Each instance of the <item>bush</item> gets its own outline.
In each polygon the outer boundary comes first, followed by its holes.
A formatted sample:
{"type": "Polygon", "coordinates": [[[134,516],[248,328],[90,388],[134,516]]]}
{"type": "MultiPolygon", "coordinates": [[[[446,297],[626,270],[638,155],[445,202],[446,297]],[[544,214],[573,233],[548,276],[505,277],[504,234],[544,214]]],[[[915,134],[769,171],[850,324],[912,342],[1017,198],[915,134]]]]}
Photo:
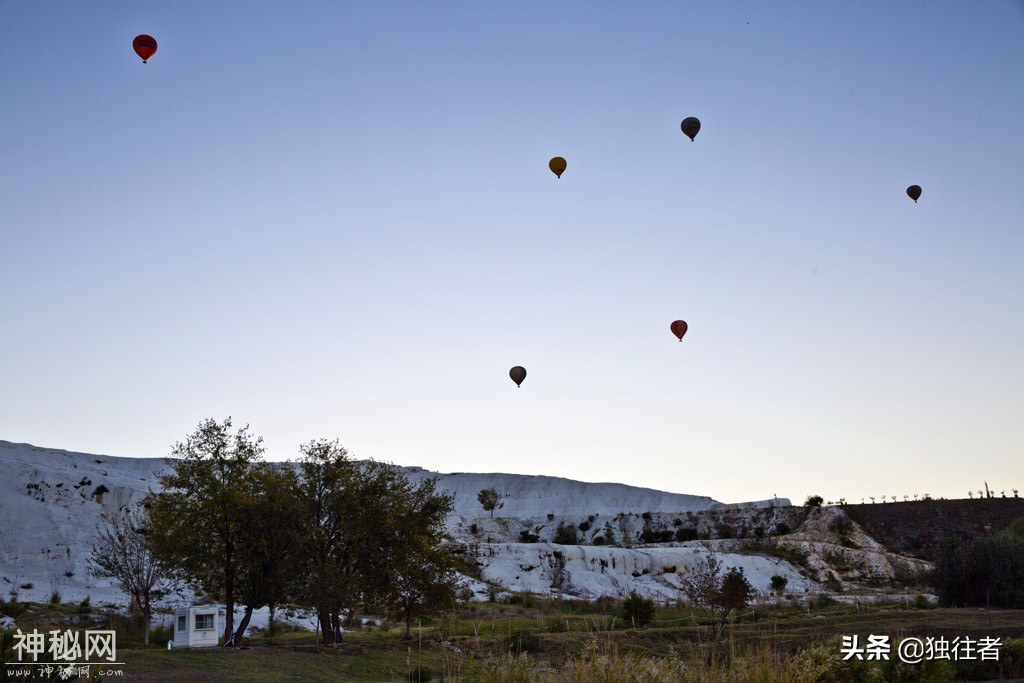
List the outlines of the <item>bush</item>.
{"type": "Polygon", "coordinates": [[[576,527],[572,525],[567,525],[563,523],[560,523],[553,538],[553,543],[564,545],[577,545],[579,541],[576,527]]]}
{"type": "Polygon", "coordinates": [[[823,498],[819,495],[815,495],[813,496],[809,496],[804,503],[804,507],[821,507],[823,502],[823,498]]]}
{"type": "Polygon", "coordinates": [[[549,521],[553,521],[554,517],[554,514],[552,513],[547,513],[547,520],[549,521]]]}
{"type": "Polygon", "coordinates": [[[643,627],[653,621],[655,610],[655,606],[653,600],[641,596],[632,590],[629,597],[624,600],[622,607],[624,618],[636,627],[643,627]]]}
{"type": "Polygon", "coordinates": [[[478,534],[478,526],[475,522],[470,525],[470,533],[474,535],[478,534]]]}
{"type": "Polygon", "coordinates": [[[605,545],[606,541],[603,536],[596,536],[592,541],[592,545],[598,546],[605,545]]]}
{"type": "Polygon", "coordinates": [[[539,536],[530,532],[529,530],[524,530],[520,532],[520,542],[525,543],[537,543],[539,540],[539,536]]]}
{"type": "Polygon", "coordinates": [[[675,534],[675,540],[681,542],[697,540],[699,535],[696,529],[691,527],[681,527],[676,529],[675,534]]]}
{"type": "Polygon", "coordinates": [[[773,575],[771,578],[771,588],[774,592],[783,593],[788,583],[788,578],[780,575],[773,575]]]}
{"type": "Polygon", "coordinates": [[[791,533],[791,529],[789,525],[785,522],[780,522],[775,526],[774,535],[786,535],[791,533]]]}
{"type": "Polygon", "coordinates": [[[589,521],[585,521],[580,523],[578,527],[580,531],[586,532],[587,531],[591,528],[591,522],[589,521]]]}

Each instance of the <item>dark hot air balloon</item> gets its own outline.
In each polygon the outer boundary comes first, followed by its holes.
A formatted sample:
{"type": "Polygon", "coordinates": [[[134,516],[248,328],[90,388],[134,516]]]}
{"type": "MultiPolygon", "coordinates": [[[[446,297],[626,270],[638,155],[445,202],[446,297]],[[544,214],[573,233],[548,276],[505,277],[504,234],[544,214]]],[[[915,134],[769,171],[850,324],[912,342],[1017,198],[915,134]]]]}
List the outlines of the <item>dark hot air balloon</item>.
{"type": "Polygon", "coordinates": [[[670,324],[670,329],[674,335],[678,337],[679,341],[681,342],[683,337],[686,333],[688,329],[688,326],[686,322],[681,320],[676,320],[670,324]]]}
{"type": "Polygon", "coordinates": [[[701,127],[701,124],[698,118],[694,117],[686,117],[681,124],[681,129],[683,133],[693,141],[695,137],[698,133],[701,127]]]}
{"type": "Polygon", "coordinates": [[[913,185],[908,187],[906,191],[907,194],[916,204],[922,193],[922,188],[917,185],[913,185]]]}
{"type": "Polygon", "coordinates": [[[137,35],[133,41],[133,46],[134,50],[143,61],[144,63],[156,53],[157,49],[157,42],[150,35],[137,35]]]}
{"type": "Polygon", "coordinates": [[[549,167],[552,172],[555,173],[559,179],[561,175],[567,168],[567,163],[565,159],[561,157],[554,157],[549,162],[549,167]]]}
{"type": "Polygon", "coordinates": [[[518,388],[524,380],[527,373],[524,367],[516,366],[510,369],[509,374],[511,378],[517,385],[518,388]]]}

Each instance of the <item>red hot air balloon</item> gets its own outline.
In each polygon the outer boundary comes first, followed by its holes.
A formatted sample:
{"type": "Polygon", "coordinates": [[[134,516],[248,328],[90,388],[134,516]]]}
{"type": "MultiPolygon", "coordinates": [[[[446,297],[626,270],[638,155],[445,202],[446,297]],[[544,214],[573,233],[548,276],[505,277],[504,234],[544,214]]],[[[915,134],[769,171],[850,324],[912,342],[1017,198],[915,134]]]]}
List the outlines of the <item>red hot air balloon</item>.
{"type": "Polygon", "coordinates": [[[678,337],[679,341],[681,342],[688,329],[688,326],[686,322],[681,320],[676,320],[670,324],[670,329],[674,335],[678,337]]]}
{"type": "Polygon", "coordinates": [[[907,194],[916,204],[922,193],[922,188],[917,185],[913,185],[908,187],[906,191],[907,194]]]}
{"type": "Polygon", "coordinates": [[[510,369],[509,374],[511,378],[517,385],[518,388],[521,384],[525,379],[527,373],[525,369],[521,366],[516,366],[510,369]]]}
{"type": "Polygon", "coordinates": [[[143,34],[135,37],[133,41],[133,46],[134,50],[143,61],[144,63],[156,53],[157,49],[157,43],[153,37],[143,34]]]}

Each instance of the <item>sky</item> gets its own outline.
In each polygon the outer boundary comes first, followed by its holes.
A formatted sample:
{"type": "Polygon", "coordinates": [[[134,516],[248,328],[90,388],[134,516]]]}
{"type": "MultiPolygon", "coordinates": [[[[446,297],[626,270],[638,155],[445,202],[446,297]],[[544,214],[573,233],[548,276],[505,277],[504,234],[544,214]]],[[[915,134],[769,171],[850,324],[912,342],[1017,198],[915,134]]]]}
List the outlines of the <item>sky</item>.
{"type": "Polygon", "coordinates": [[[513,472],[626,483],[735,501],[820,494],[827,499],[923,494],[958,498],[981,488],[1024,488],[1024,2],[520,2],[7,2],[0,7],[0,439],[109,455],[163,457],[204,418],[231,418],[264,437],[268,459],[297,458],[301,442],[335,437],[356,456],[445,471],[513,472]],[[159,52],[144,65],[131,49],[133,37],[156,37],[159,52]],[[678,128],[684,117],[699,116],[703,127],[693,143],[678,128]],[[560,180],[546,166],[556,154],[569,162],[560,180]],[[677,318],[690,324],[682,344],[668,330],[677,318]],[[529,372],[520,389],[507,374],[517,364],[529,372]],[[917,205],[904,194],[911,183],[924,188],[917,205]]]}

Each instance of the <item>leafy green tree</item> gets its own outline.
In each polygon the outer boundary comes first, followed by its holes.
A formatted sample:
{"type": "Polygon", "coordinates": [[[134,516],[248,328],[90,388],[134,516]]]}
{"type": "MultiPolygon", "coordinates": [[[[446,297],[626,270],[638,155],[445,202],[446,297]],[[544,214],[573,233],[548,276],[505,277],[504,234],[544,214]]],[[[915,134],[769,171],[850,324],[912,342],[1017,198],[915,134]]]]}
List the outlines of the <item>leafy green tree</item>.
{"type": "Polygon", "coordinates": [[[494,487],[479,490],[477,497],[484,510],[489,512],[493,519],[494,510],[499,509],[503,507],[503,503],[501,502],[502,494],[494,487]]]}
{"type": "Polygon", "coordinates": [[[349,458],[347,450],[336,441],[320,439],[301,445],[300,474],[296,492],[299,503],[300,546],[298,555],[300,564],[294,591],[298,602],[312,607],[317,611],[319,629],[326,644],[340,641],[341,625],[340,614],[344,607],[354,604],[358,595],[355,570],[360,551],[355,542],[362,532],[352,526],[354,519],[358,514],[354,491],[359,465],[349,458]]]}
{"type": "Polygon", "coordinates": [[[130,508],[124,514],[114,518],[106,527],[100,529],[89,560],[91,574],[99,578],[111,579],[131,597],[132,605],[140,611],[144,619],[144,644],[148,646],[151,620],[154,603],[165,595],[168,587],[165,580],[163,564],[153,554],[147,539],[147,518],[144,512],[130,508]]]}
{"type": "Polygon", "coordinates": [[[719,591],[718,602],[722,609],[727,613],[734,610],[741,610],[746,607],[753,594],[753,588],[745,576],[743,568],[731,567],[722,578],[719,591]]]}
{"type": "Polygon", "coordinates": [[[286,601],[294,577],[296,558],[300,541],[300,509],[298,499],[295,494],[298,479],[291,467],[262,463],[255,469],[255,495],[247,500],[241,512],[247,523],[242,525],[239,541],[239,567],[238,600],[245,605],[245,612],[235,634],[235,643],[239,644],[255,609],[266,605],[271,613],[267,633],[273,636],[273,624],[276,607],[286,601]]]}
{"type": "Polygon", "coordinates": [[[195,431],[172,448],[172,471],[160,479],[165,490],[149,498],[150,542],[156,556],[164,562],[173,576],[209,593],[223,596],[226,610],[224,637],[225,646],[233,641],[236,591],[240,567],[240,536],[251,521],[247,515],[257,491],[257,465],[263,456],[262,437],[252,436],[247,425],[231,433],[232,423],[230,417],[221,423],[209,418],[201,422],[195,431]]]}
{"type": "Polygon", "coordinates": [[[415,488],[400,472],[389,468],[384,470],[389,492],[386,497],[380,499],[383,524],[377,527],[375,546],[381,549],[383,570],[378,581],[366,591],[385,613],[402,619],[405,626],[405,638],[409,638],[413,619],[451,609],[456,603],[457,579],[455,559],[444,543],[449,539],[445,526],[445,519],[452,509],[452,497],[437,493],[435,479],[428,479],[415,488]]]}
{"type": "Polygon", "coordinates": [[[812,496],[808,496],[804,504],[804,507],[821,507],[823,502],[823,498],[819,495],[812,496]]]}

